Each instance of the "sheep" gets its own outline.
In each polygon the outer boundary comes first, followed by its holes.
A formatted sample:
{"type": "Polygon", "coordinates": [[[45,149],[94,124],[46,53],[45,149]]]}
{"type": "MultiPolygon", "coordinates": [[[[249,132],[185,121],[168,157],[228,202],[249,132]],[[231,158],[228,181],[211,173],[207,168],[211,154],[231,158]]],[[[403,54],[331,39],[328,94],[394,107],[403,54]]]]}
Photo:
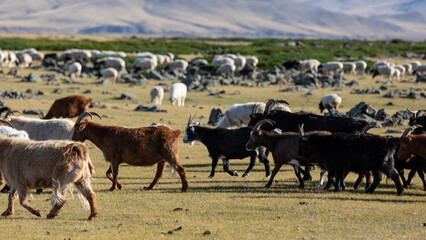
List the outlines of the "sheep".
{"type": "Polygon", "coordinates": [[[379,67],[373,71],[372,79],[373,77],[373,80],[376,76],[380,75],[380,76],[382,80],[383,76],[387,76],[388,77],[388,81],[390,81],[391,78],[394,74],[395,76],[395,68],[386,66],[379,66],[379,67]]]}
{"type": "Polygon", "coordinates": [[[82,71],[82,67],[81,63],[77,62],[74,62],[67,66],[65,73],[65,75],[69,76],[71,80],[75,80],[80,77],[81,71],[82,71]]]}
{"type": "Polygon", "coordinates": [[[341,63],[343,64],[343,72],[346,73],[351,74],[355,74],[356,64],[353,62],[345,62],[341,63]]]}
{"type": "Polygon", "coordinates": [[[163,64],[165,61],[165,57],[163,55],[159,54],[155,54],[155,56],[157,59],[157,66],[159,64],[163,64]]]}
{"type": "Polygon", "coordinates": [[[115,84],[118,76],[118,73],[116,69],[114,68],[108,67],[110,68],[106,68],[99,71],[99,77],[100,77],[104,78],[105,82],[109,79],[112,84],[115,84]]]}
{"type": "Polygon", "coordinates": [[[178,106],[184,106],[187,92],[187,87],[185,84],[181,83],[173,83],[171,87],[169,92],[170,94],[170,100],[172,105],[176,105],[176,101],[178,106]]]}
{"type": "Polygon", "coordinates": [[[367,63],[364,61],[357,61],[355,62],[354,62],[356,66],[356,72],[359,74],[363,75],[365,74],[365,70],[367,67],[367,63]]]}
{"type": "Polygon", "coordinates": [[[310,71],[308,70],[318,71],[318,67],[319,67],[321,63],[318,60],[314,59],[307,59],[303,60],[299,60],[297,64],[301,72],[310,71]]]}
{"type": "Polygon", "coordinates": [[[394,69],[394,73],[392,76],[393,80],[397,79],[395,80],[399,81],[400,79],[400,74],[401,76],[400,70],[394,67],[391,67],[394,69]]]}
{"type": "Polygon", "coordinates": [[[170,52],[166,52],[168,53],[163,54],[169,58],[169,62],[174,60],[174,54],[170,52]]]}
{"type": "MultiPolygon", "coordinates": [[[[235,126],[240,127],[244,124],[247,125],[250,120],[250,115],[254,113],[263,113],[265,110],[265,104],[261,102],[247,102],[249,103],[237,104],[233,104],[225,113],[222,117],[217,124],[217,127],[226,128],[235,126]]],[[[289,107],[282,105],[277,105],[273,110],[281,110],[291,112],[291,110],[289,107]]]]}
{"type": "Polygon", "coordinates": [[[116,52],[118,51],[102,51],[97,55],[104,55],[110,57],[121,57],[123,58],[127,56],[128,55],[124,52],[120,51],[116,52]]]}
{"type": "Polygon", "coordinates": [[[384,66],[389,67],[392,65],[389,62],[385,61],[377,61],[379,62],[375,62],[372,67],[370,71],[372,74],[376,69],[377,71],[379,67],[384,66]]]}
{"type": "Polygon", "coordinates": [[[246,59],[242,56],[238,56],[232,60],[234,60],[234,62],[233,62],[236,68],[236,69],[240,70],[241,69],[245,66],[246,62],[246,59]]]}
{"type": "Polygon", "coordinates": [[[23,65],[25,67],[31,67],[32,62],[32,58],[30,54],[26,53],[25,53],[20,52],[16,53],[16,56],[19,62],[19,65],[23,65]]]}
{"type": "Polygon", "coordinates": [[[58,57],[58,61],[62,61],[66,63],[67,62],[71,61],[82,60],[89,61],[91,57],[92,56],[90,51],[86,50],[74,49],[68,49],[61,53],[58,57]]]}
{"type": "Polygon", "coordinates": [[[417,74],[422,75],[426,73],[426,64],[420,64],[422,65],[418,65],[416,68],[412,68],[414,69],[412,73],[413,75],[417,74]]]}
{"type": "Polygon", "coordinates": [[[157,64],[158,62],[157,56],[155,54],[148,52],[144,52],[140,53],[136,53],[135,56],[138,60],[141,59],[147,59],[151,60],[157,64]]]}
{"type": "Polygon", "coordinates": [[[180,60],[180,59],[178,60],[174,60],[168,63],[164,69],[166,71],[174,71],[176,70],[181,71],[185,73],[188,66],[188,62],[184,60],[180,60]]]}
{"type": "Polygon", "coordinates": [[[324,109],[326,109],[327,108],[330,112],[330,108],[337,109],[341,103],[341,101],[342,101],[340,96],[336,94],[330,94],[322,97],[320,102],[319,105],[320,112],[323,113],[324,109]]]}
{"type": "Polygon", "coordinates": [[[407,75],[412,73],[412,65],[408,63],[403,64],[402,65],[405,69],[405,71],[407,75]]]}
{"type": "Polygon", "coordinates": [[[114,68],[119,72],[125,71],[126,69],[125,62],[123,59],[114,57],[105,57],[107,58],[103,58],[96,60],[96,64],[99,64],[101,70],[102,69],[110,67],[114,68]]]}
{"type": "Polygon", "coordinates": [[[233,64],[224,64],[220,65],[216,72],[216,75],[223,76],[221,75],[225,75],[227,77],[231,76],[232,79],[234,76],[234,71],[236,70],[236,66],[232,63],[233,64]]]}
{"type": "Polygon", "coordinates": [[[413,72],[417,67],[421,65],[422,64],[418,61],[412,61],[407,64],[410,64],[412,67],[413,72]]]}
{"type": "Polygon", "coordinates": [[[318,69],[324,73],[324,74],[328,75],[331,73],[335,74],[339,73],[343,71],[343,64],[339,62],[326,62],[328,63],[324,63],[319,66],[318,69]]]}
{"type": "Polygon", "coordinates": [[[217,65],[228,64],[234,64],[234,60],[231,58],[220,55],[221,56],[215,56],[212,60],[211,64],[217,65]]]}
{"type": "Polygon", "coordinates": [[[83,95],[71,95],[66,97],[55,100],[45,117],[42,116],[43,119],[60,118],[60,117],[65,118],[72,118],[78,116],[83,112],[87,111],[93,98],[86,99],[83,95]]]}
{"type": "Polygon", "coordinates": [[[66,193],[73,183],[88,202],[90,206],[91,213],[88,219],[94,220],[98,213],[96,202],[96,197],[91,187],[90,180],[90,172],[88,168],[89,154],[88,148],[82,143],[67,141],[36,141],[24,139],[8,138],[0,135],[0,169],[3,173],[6,181],[11,187],[9,195],[9,203],[7,209],[2,214],[2,216],[11,216],[14,212],[14,202],[19,195],[20,204],[33,214],[40,217],[42,216],[41,211],[35,208],[29,204],[26,198],[28,189],[43,188],[47,188],[52,187],[52,193],[51,202],[53,207],[47,217],[49,219],[56,217],[64,204],[67,200],[66,193]]]}
{"type": "Polygon", "coordinates": [[[151,70],[151,71],[155,69],[157,66],[157,61],[153,59],[147,58],[141,58],[143,59],[138,59],[132,64],[131,71],[133,73],[143,72],[151,70]]]}
{"type": "Polygon", "coordinates": [[[16,67],[17,63],[17,57],[15,53],[10,51],[9,50],[7,57],[7,64],[8,62],[7,66],[9,67],[13,67],[15,65],[16,67]]]}
{"type": "Polygon", "coordinates": [[[100,116],[96,113],[85,112],[80,115],[75,123],[74,132],[72,139],[75,141],[82,141],[89,140],[94,144],[102,151],[106,161],[112,165],[106,173],[107,178],[111,180],[113,184],[109,191],[115,191],[117,188],[122,190],[122,184],[117,180],[119,165],[122,163],[139,166],[148,166],[157,164],[157,172],[154,179],[147,190],[153,190],[161,177],[165,168],[166,162],[179,173],[182,183],[182,191],[185,192],[188,186],[185,170],[179,161],[179,140],[180,130],[174,130],[167,126],[163,125],[157,125],[145,127],[133,128],[117,126],[107,126],[88,121],[86,117],[92,117],[92,114],[100,118],[100,116]]]}
{"type": "Polygon", "coordinates": [[[152,88],[150,92],[151,100],[152,105],[161,105],[164,95],[164,91],[163,87],[159,86],[156,86],[152,88]]]}
{"type": "Polygon", "coordinates": [[[400,74],[401,75],[405,75],[406,70],[404,66],[400,65],[397,65],[393,67],[398,70],[399,70],[400,74]]]}
{"type": "Polygon", "coordinates": [[[203,66],[208,65],[208,61],[204,59],[194,59],[196,60],[192,60],[189,64],[192,66],[196,66],[200,67],[203,66]]]}
{"type": "Polygon", "coordinates": [[[259,62],[257,57],[253,56],[250,56],[246,57],[246,66],[252,67],[255,68],[257,66],[258,62],[259,62]]]}

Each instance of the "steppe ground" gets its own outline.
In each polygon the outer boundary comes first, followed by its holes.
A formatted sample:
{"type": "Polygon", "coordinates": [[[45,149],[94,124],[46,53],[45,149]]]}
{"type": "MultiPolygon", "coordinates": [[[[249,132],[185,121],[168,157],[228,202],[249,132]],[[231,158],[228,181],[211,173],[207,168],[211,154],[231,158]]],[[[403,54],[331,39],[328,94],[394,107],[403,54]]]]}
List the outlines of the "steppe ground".
{"type": "MultiPolygon", "coordinates": [[[[231,160],[231,169],[240,172],[239,177],[231,177],[218,165],[215,178],[209,179],[211,161],[203,144],[197,142],[192,148],[180,141],[180,159],[187,172],[189,184],[188,192],[180,193],[181,184],[178,174],[171,175],[166,172],[154,191],[144,191],[143,187],[149,185],[155,174],[155,167],[135,167],[124,164],[120,167],[119,178],[123,184],[122,191],[110,192],[111,182],[105,178],[105,172],[109,166],[105,161],[100,150],[89,142],[90,154],[96,168],[92,185],[96,193],[99,215],[95,221],[86,221],[90,211],[83,209],[75,191],[56,219],[48,221],[45,217],[50,209],[49,199],[51,192],[48,188],[40,195],[29,196],[30,203],[43,211],[42,219],[32,215],[16,202],[15,215],[1,219],[3,230],[1,239],[223,239],[426,239],[426,195],[420,180],[416,175],[412,186],[404,191],[404,196],[397,196],[393,181],[384,179],[374,194],[364,194],[363,189],[353,190],[353,185],[356,175],[351,173],[346,180],[347,186],[346,192],[336,193],[313,186],[320,175],[318,169],[312,172],[314,181],[307,183],[304,190],[298,188],[297,180],[291,168],[287,165],[279,172],[271,188],[266,189],[263,165],[258,163],[247,178],[241,177],[248,164],[248,159],[231,160]]],[[[425,109],[425,100],[388,99],[375,95],[358,95],[350,94],[351,89],[322,89],[313,91],[311,96],[297,92],[278,92],[290,85],[274,86],[266,88],[251,88],[228,86],[216,86],[214,91],[225,90],[221,98],[209,96],[207,92],[189,92],[185,107],[171,107],[167,92],[161,109],[165,109],[169,113],[149,113],[132,111],[140,104],[149,105],[149,90],[160,82],[155,80],[141,86],[131,86],[123,84],[101,86],[93,84],[94,79],[80,79],[77,84],[50,85],[20,82],[21,78],[16,78],[6,75],[8,69],[4,67],[0,79],[0,89],[15,89],[24,93],[28,88],[44,91],[44,95],[28,100],[5,100],[6,104],[16,110],[33,109],[47,110],[55,99],[90,89],[92,93],[84,95],[109,106],[111,108],[94,108],[90,110],[109,117],[95,121],[108,125],[119,125],[136,127],[148,125],[154,122],[166,124],[182,131],[181,140],[189,115],[197,113],[197,120],[206,126],[210,111],[214,106],[226,110],[231,104],[252,101],[266,102],[269,98],[284,99],[290,103],[293,113],[302,110],[318,113],[317,107],[319,100],[324,94],[335,92],[342,96],[341,112],[345,112],[361,101],[366,101],[377,109],[384,108],[391,114],[403,109],[425,109]],[[122,92],[130,92],[138,96],[136,100],[117,100],[122,92]],[[64,90],[60,95],[52,92],[57,88],[64,90]],[[241,94],[233,95],[237,89],[241,94]],[[108,90],[111,94],[101,94],[108,90]],[[385,105],[391,101],[393,106],[385,105]]],[[[371,80],[370,76],[349,76],[347,82],[355,78],[361,85],[357,88],[378,87],[382,84],[371,80]]],[[[415,85],[413,77],[402,77],[409,82],[400,82],[390,85],[392,89],[417,87],[425,89],[425,85],[415,85]]],[[[40,75],[47,72],[43,70],[19,69],[20,75],[25,77],[30,71],[40,75]]],[[[0,195],[0,207],[7,208],[7,195],[0,195]]],[[[384,136],[387,128],[370,130],[384,136]]],[[[171,81],[162,81],[170,86],[171,81]]],[[[396,62],[403,60],[389,59],[396,62]]]]}

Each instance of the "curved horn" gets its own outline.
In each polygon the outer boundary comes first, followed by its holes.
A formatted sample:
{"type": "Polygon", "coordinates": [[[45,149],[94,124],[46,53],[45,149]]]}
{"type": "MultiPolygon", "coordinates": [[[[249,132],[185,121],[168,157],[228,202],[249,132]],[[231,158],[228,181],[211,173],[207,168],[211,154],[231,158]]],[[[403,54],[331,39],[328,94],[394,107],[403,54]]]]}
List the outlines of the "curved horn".
{"type": "Polygon", "coordinates": [[[188,120],[187,126],[189,126],[191,122],[191,113],[188,120]]]}
{"type": "Polygon", "coordinates": [[[276,103],[284,103],[288,105],[291,105],[285,100],[276,100],[276,103]]]}
{"type": "Polygon", "coordinates": [[[269,113],[272,108],[272,107],[276,105],[276,101],[274,99],[270,99],[270,101],[269,99],[265,106],[264,114],[265,114],[269,113]]]}
{"type": "Polygon", "coordinates": [[[254,131],[256,131],[256,132],[260,131],[260,128],[263,124],[268,123],[273,126],[274,124],[275,126],[275,122],[269,119],[265,119],[260,121],[254,126],[254,131]]]}
{"type": "Polygon", "coordinates": [[[82,112],[84,113],[80,114],[76,121],[77,126],[78,125],[80,124],[83,119],[84,121],[87,117],[91,117],[89,118],[93,119],[92,114],[89,112],[82,112]]]}
{"type": "Polygon", "coordinates": [[[1,107],[0,110],[0,116],[1,118],[1,114],[6,111],[9,111],[11,109],[8,107],[1,107]]]}
{"type": "Polygon", "coordinates": [[[302,125],[299,125],[299,134],[302,136],[304,136],[304,124],[300,124],[302,125]]]}
{"type": "Polygon", "coordinates": [[[0,123],[6,124],[10,126],[12,128],[16,128],[8,121],[0,119],[0,123]]]}
{"type": "Polygon", "coordinates": [[[8,110],[5,116],[4,117],[5,119],[8,118],[9,115],[14,115],[14,111],[12,111],[9,107],[8,110]]]}
{"type": "Polygon", "coordinates": [[[404,138],[411,134],[411,132],[415,130],[416,128],[420,128],[424,126],[417,124],[415,125],[414,125],[406,129],[403,133],[401,137],[402,138],[404,138]]]}
{"type": "Polygon", "coordinates": [[[102,119],[101,117],[98,113],[94,112],[90,112],[91,114],[97,116],[101,121],[102,119]]]}
{"type": "Polygon", "coordinates": [[[372,128],[374,128],[374,126],[372,125],[368,125],[366,126],[361,130],[361,134],[363,134],[367,133],[368,130],[372,128]]]}

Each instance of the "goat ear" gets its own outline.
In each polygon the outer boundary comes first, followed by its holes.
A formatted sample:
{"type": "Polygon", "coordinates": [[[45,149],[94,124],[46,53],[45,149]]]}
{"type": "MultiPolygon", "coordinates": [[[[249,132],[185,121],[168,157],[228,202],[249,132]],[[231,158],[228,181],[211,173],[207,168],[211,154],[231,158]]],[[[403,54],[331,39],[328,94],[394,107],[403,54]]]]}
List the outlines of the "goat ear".
{"type": "Polygon", "coordinates": [[[81,124],[79,127],[79,131],[83,131],[85,129],[86,125],[85,124],[81,124]]]}

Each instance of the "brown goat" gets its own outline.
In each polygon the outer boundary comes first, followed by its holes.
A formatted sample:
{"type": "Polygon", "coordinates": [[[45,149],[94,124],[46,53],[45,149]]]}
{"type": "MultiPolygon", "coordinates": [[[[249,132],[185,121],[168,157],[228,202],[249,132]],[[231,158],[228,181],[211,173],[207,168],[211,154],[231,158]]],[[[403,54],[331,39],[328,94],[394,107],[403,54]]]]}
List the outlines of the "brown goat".
{"type": "Polygon", "coordinates": [[[423,158],[426,159],[426,135],[413,135],[410,133],[414,131],[414,129],[422,127],[421,125],[414,125],[405,130],[401,137],[400,138],[400,147],[398,153],[398,157],[400,160],[407,161],[415,155],[423,158]]]}
{"type": "Polygon", "coordinates": [[[20,204],[33,214],[40,217],[42,212],[30,205],[26,199],[28,190],[32,189],[52,187],[52,195],[51,202],[53,207],[46,218],[53,218],[58,215],[59,211],[67,200],[66,195],[67,190],[73,183],[83,195],[90,205],[91,213],[88,220],[94,219],[98,213],[96,204],[95,195],[90,184],[90,172],[88,167],[89,155],[88,149],[84,144],[76,142],[55,140],[43,141],[38,141],[0,136],[0,170],[2,171],[7,182],[11,187],[9,195],[9,202],[7,210],[1,216],[11,216],[14,212],[14,202],[19,195],[20,204]]]}
{"type": "Polygon", "coordinates": [[[87,99],[81,95],[73,95],[55,100],[45,117],[41,116],[41,118],[45,119],[58,118],[72,118],[78,116],[82,113],[87,111],[91,102],[92,102],[92,98],[87,99]]]}
{"type": "Polygon", "coordinates": [[[131,128],[116,126],[107,126],[88,121],[86,118],[95,115],[100,118],[99,114],[86,112],[80,115],[75,124],[75,130],[72,139],[75,141],[82,141],[89,140],[95,144],[103,153],[106,161],[110,162],[111,166],[106,173],[107,178],[111,180],[113,184],[109,191],[123,188],[121,183],[117,181],[118,170],[121,163],[138,166],[148,166],[157,164],[157,171],[154,179],[150,185],[145,189],[150,190],[154,189],[156,185],[162,176],[167,162],[179,173],[182,183],[182,191],[186,191],[188,187],[185,170],[179,161],[179,140],[180,130],[174,130],[167,126],[161,125],[136,128],[131,128]]]}

